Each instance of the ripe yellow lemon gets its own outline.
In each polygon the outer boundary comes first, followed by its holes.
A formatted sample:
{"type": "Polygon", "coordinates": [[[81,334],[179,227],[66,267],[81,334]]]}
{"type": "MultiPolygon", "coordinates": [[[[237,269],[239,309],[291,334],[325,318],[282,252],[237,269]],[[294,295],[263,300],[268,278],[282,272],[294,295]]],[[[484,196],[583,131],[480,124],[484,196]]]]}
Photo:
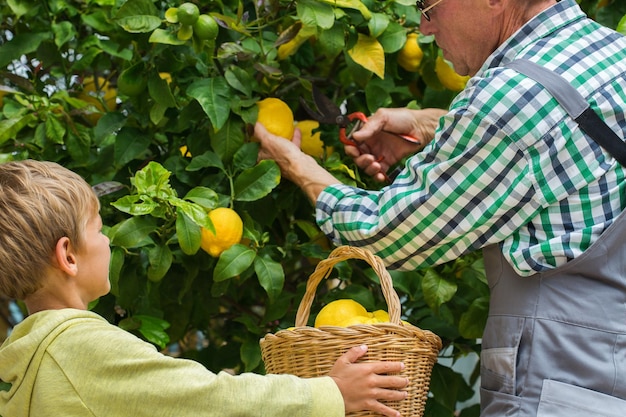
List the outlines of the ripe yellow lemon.
{"type": "Polygon", "coordinates": [[[219,257],[222,252],[241,241],[243,233],[243,223],[241,218],[235,210],[228,208],[222,207],[213,210],[209,212],[209,216],[215,228],[215,234],[209,230],[204,228],[201,229],[201,248],[213,257],[219,257]]]}
{"type": "MultiPolygon", "coordinates": [[[[296,122],[296,128],[300,129],[302,134],[301,139],[301,150],[308,155],[319,158],[324,157],[324,144],[321,139],[321,135],[319,131],[314,133],[312,132],[319,127],[319,122],[312,120],[305,120],[296,122]]],[[[328,147],[326,154],[329,155],[333,152],[333,147],[328,147]]]]}
{"type": "Polygon", "coordinates": [[[258,110],[258,115],[257,122],[260,122],[271,133],[278,136],[291,140],[295,129],[293,113],[287,104],[281,100],[277,98],[270,97],[257,102],[258,110]]]}
{"type": "Polygon", "coordinates": [[[383,310],[377,310],[371,313],[374,319],[378,322],[388,322],[390,321],[390,317],[387,311],[383,310]]]}
{"type": "Polygon", "coordinates": [[[361,317],[366,320],[370,318],[366,309],[359,303],[351,299],[339,299],[329,303],[322,308],[316,318],[315,323],[315,327],[326,326],[340,326],[345,327],[349,320],[361,320],[354,317],[361,317]]]}
{"type": "Polygon", "coordinates": [[[405,44],[398,54],[397,59],[398,64],[407,71],[412,72],[416,72],[418,71],[424,54],[418,43],[418,33],[409,33],[407,37],[405,44]]]}
{"type": "Polygon", "coordinates": [[[465,86],[470,77],[468,76],[462,76],[456,73],[453,68],[449,65],[443,57],[437,56],[435,64],[435,71],[439,80],[444,87],[452,91],[461,91],[465,86]]]}

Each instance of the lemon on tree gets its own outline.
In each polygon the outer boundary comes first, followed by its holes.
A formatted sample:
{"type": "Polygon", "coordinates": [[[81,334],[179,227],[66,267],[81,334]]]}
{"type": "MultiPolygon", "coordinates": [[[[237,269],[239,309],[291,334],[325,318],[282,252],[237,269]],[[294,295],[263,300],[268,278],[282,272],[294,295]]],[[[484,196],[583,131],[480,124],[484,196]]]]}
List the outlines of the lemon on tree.
{"type": "MultiPolygon", "coordinates": [[[[319,127],[319,122],[312,120],[297,121],[296,126],[301,132],[301,150],[307,154],[314,157],[320,158],[324,156],[324,151],[325,145],[321,139],[321,135],[319,131],[314,133],[312,132],[319,127]]],[[[327,147],[327,155],[330,155],[333,151],[333,147],[327,147]]]]}
{"type": "Polygon", "coordinates": [[[257,122],[261,123],[271,133],[278,136],[291,140],[295,128],[294,123],[294,119],[292,111],[286,103],[277,98],[270,97],[257,102],[258,112],[257,122]]]}
{"type": "Polygon", "coordinates": [[[201,14],[192,26],[193,28],[193,33],[198,39],[203,40],[213,40],[217,38],[218,32],[218,25],[216,21],[212,16],[205,14],[201,14]]]}
{"type": "Polygon", "coordinates": [[[418,43],[418,34],[414,32],[407,35],[406,41],[403,47],[399,52],[397,58],[398,65],[399,65],[407,71],[412,72],[417,72],[421,64],[424,55],[418,43]]]}
{"type": "Polygon", "coordinates": [[[186,25],[190,26],[194,24],[197,20],[200,14],[198,7],[194,4],[189,2],[185,2],[178,7],[176,11],[178,22],[182,24],[182,25],[186,25]]]}
{"type": "Polygon", "coordinates": [[[455,72],[453,68],[442,56],[437,56],[435,63],[435,72],[439,80],[444,87],[452,91],[461,91],[465,86],[470,77],[468,76],[462,76],[455,72]]]}
{"type": "Polygon", "coordinates": [[[350,325],[362,323],[363,322],[371,317],[365,308],[359,303],[351,299],[340,299],[331,302],[324,306],[317,315],[314,325],[315,327],[326,326],[335,326],[346,327],[350,325]]]}
{"type": "Polygon", "coordinates": [[[210,211],[208,215],[212,222],[215,230],[215,233],[205,228],[201,228],[201,248],[210,255],[214,257],[218,257],[227,249],[241,241],[243,233],[243,223],[241,218],[236,211],[230,208],[222,207],[210,211]]]}

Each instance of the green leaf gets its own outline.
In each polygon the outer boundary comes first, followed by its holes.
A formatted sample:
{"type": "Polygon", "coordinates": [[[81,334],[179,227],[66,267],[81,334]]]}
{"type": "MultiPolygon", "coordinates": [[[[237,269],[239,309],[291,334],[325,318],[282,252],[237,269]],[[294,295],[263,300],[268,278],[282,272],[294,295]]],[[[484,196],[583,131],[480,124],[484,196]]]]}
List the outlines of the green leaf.
{"type": "Polygon", "coordinates": [[[154,30],[149,38],[149,43],[157,43],[171,45],[184,45],[187,41],[178,39],[175,32],[167,30],[161,29],[154,30]]]}
{"type": "Polygon", "coordinates": [[[166,169],[160,164],[154,161],[150,161],[143,169],[139,170],[131,180],[131,182],[137,190],[137,194],[145,194],[152,197],[159,198],[167,200],[169,197],[176,196],[175,192],[171,187],[169,183],[171,172],[166,169]]]}
{"type": "Polygon", "coordinates": [[[171,325],[166,321],[152,316],[142,315],[136,315],[132,318],[140,321],[139,331],[146,340],[157,345],[162,348],[165,348],[170,341],[168,334],[164,331],[171,325]]]}
{"type": "Polygon", "coordinates": [[[113,245],[129,248],[143,246],[153,242],[149,235],[157,230],[157,226],[155,220],[151,217],[132,217],[120,223],[111,239],[113,245]]]}
{"type": "Polygon", "coordinates": [[[244,134],[245,129],[241,120],[233,118],[229,118],[224,127],[211,136],[211,145],[213,149],[222,160],[227,161],[231,159],[234,153],[240,149],[244,143],[245,139],[244,134]]]}
{"type": "Polygon", "coordinates": [[[71,23],[67,21],[63,21],[59,23],[52,23],[51,27],[54,34],[54,40],[57,47],[60,48],[69,41],[76,35],[76,31],[71,23]]]}
{"type": "Polygon", "coordinates": [[[434,269],[430,269],[425,272],[422,282],[422,289],[424,294],[424,298],[426,302],[433,310],[437,311],[441,305],[448,301],[453,297],[457,290],[457,284],[449,281],[441,277],[434,269]]]}
{"type": "Polygon", "coordinates": [[[254,260],[254,267],[256,275],[258,276],[259,282],[269,296],[270,302],[276,301],[283,288],[285,277],[283,268],[281,264],[272,260],[272,259],[266,256],[257,256],[254,260]]]}
{"type": "Polygon", "coordinates": [[[256,83],[256,81],[248,72],[243,69],[233,65],[225,71],[224,77],[228,84],[233,88],[243,93],[246,97],[251,97],[253,89],[256,83]]]}
{"type": "Polygon", "coordinates": [[[123,114],[110,112],[103,115],[98,122],[98,123],[94,128],[94,137],[97,142],[101,141],[107,137],[119,131],[127,122],[127,118],[123,114]]]}
{"type": "Polygon", "coordinates": [[[0,379],[0,392],[4,391],[7,392],[11,390],[12,384],[7,382],[1,381],[0,379]]]}
{"type": "Polygon", "coordinates": [[[19,131],[26,126],[37,119],[37,116],[32,113],[29,113],[24,116],[20,116],[6,119],[4,120],[0,120],[0,145],[4,144],[4,143],[10,139],[15,139],[19,131]]]}
{"type": "Polygon", "coordinates": [[[371,17],[371,13],[367,7],[363,4],[361,0],[320,0],[321,2],[329,4],[335,7],[355,9],[360,11],[364,19],[369,20],[371,17]]]}
{"type": "Polygon", "coordinates": [[[147,134],[135,128],[123,127],[118,134],[114,146],[114,154],[116,166],[121,167],[127,164],[134,159],[138,158],[146,153],[151,141],[151,137],[147,134]]]}
{"type": "MultiPolygon", "coordinates": [[[[457,401],[462,401],[469,398],[468,393],[471,397],[472,391],[465,381],[463,375],[455,371],[449,367],[444,366],[440,364],[435,364],[431,374],[430,389],[434,396],[436,402],[442,405],[450,411],[456,410],[457,401]]],[[[453,415],[452,411],[450,415],[453,415]]]]}
{"type": "Polygon", "coordinates": [[[626,15],[624,15],[619,22],[615,30],[623,35],[626,35],[626,15]]]}
{"type": "Polygon", "coordinates": [[[326,55],[333,58],[337,56],[340,52],[341,53],[345,45],[345,35],[343,29],[341,25],[334,25],[331,29],[322,31],[319,36],[319,46],[322,52],[326,55]]]}
{"type": "Polygon", "coordinates": [[[254,167],[256,165],[258,158],[258,151],[259,147],[258,143],[245,143],[238,149],[233,158],[233,163],[237,168],[242,170],[254,167]]]}
{"type": "Polygon", "coordinates": [[[168,202],[177,208],[177,212],[183,212],[187,216],[193,221],[200,226],[211,229],[212,225],[207,213],[205,209],[201,206],[197,204],[180,199],[176,197],[169,197],[168,202]]]}
{"type": "Polygon", "coordinates": [[[404,46],[406,38],[406,28],[399,24],[395,22],[390,22],[386,29],[377,39],[383,47],[384,52],[388,54],[396,52],[400,50],[404,46]]]}
{"type": "Polygon", "coordinates": [[[256,201],[268,195],[280,182],[280,170],[275,162],[270,160],[262,160],[259,164],[252,168],[243,171],[235,180],[234,185],[235,200],[240,201],[256,201]]]}
{"type": "Polygon", "coordinates": [[[201,79],[193,82],[187,89],[187,94],[197,100],[213,125],[216,131],[222,128],[228,119],[230,112],[230,108],[228,104],[230,101],[230,89],[226,81],[223,77],[215,78],[201,79]]]}
{"type": "Polygon", "coordinates": [[[371,18],[368,22],[368,26],[369,32],[371,37],[377,38],[386,30],[390,22],[389,15],[382,13],[373,13],[371,18]]]}
{"type": "Polygon", "coordinates": [[[242,273],[251,266],[256,256],[256,252],[248,247],[240,244],[235,244],[221,254],[214,270],[213,277],[214,281],[217,282],[223,281],[236,276],[242,273]]]}
{"type": "Polygon", "coordinates": [[[246,340],[242,345],[240,351],[240,356],[245,366],[244,372],[250,372],[257,368],[261,362],[261,352],[259,343],[255,340],[246,340]]]}
{"type": "Polygon", "coordinates": [[[53,116],[49,116],[46,120],[45,124],[46,130],[46,135],[53,143],[60,144],[64,144],[64,137],[66,132],[65,128],[57,118],[53,116]]]}
{"type": "Polygon", "coordinates": [[[167,245],[158,245],[148,249],[148,257],[149,265],[147,269],[147,275],[148,279],[154,282],[158,282],[162,280],[170,268],[173,260],[173,255],[170,249],[167,245]]]}
{"type": "Polygon", "coordinates": [[[83,125],[75,124],[73,129],[67,130],[67,137],[65,141],[68,153],[69,153],[73,160],[78,161],[87,162],[91,145],[91,129],[86,129],[83,125]]]}
{"type": "Polygon", "coordinates": [[[5,67],[14,60],[19,59],[22,55],[26,55],[36,51],[44,40],[50,39],[52,33],[48,32],[41,32],[39,33],[21,33],[16,35],[9,41],[0,46],[0,67],[4,68],[5,67]]]}
{"type": "Polygon", "coordinates": [[[307,26],[319,27],[325,30],[332,28],[335,22],[335,15],[332,6],[318,1],[306,0],[301,0],[296,3],[298,16],[304,25],[307,26]]]}
{"type": "Polygon", "coordinates": [[[217,193],[212,189],[207,187],[199,186],[191,189],[184,197],[185,200],[189,200],[201,206],[206,210],[210,210],[216,208],[219,203],[219,197],[217,193]]]}
{"type": "Polygon", "coordinates": [[[459,325],[459,331],[462,337],[469,339],[481,338],[487,321],[489,306],[489,297],[481,297],[472,301],[467,311],[463,312],[460,318],[459,325]]]}
{"type": "MultiPolygon", "coordinates": [[[[182,209],[177,210],[176,227],[176,233],[179,245],[184,254],[191,255],[196,253],[200,247],[201,243],[201,230],[199,225],[193,221],[184,213],[182,209]]],[[[214,227],[209,229],[214,231],[214,227]]]]}
{"type": "Polygon", "coordinates": [[[161,21],[158,11],[151,0],[128,0],[119,9],[115,17],[115,22],[128,32],[135,33],[145,33],[150,32],[157,28],[161,25],[161,21]]]}
{"type": "Polygon", "coordinates": [[[119,296],[119,284],[120,274],[122,270],[124,263],[125,253],[123,248],[118,247],[114,247],[111,251],[110,267],[109,272],[109,279],[111,284],[111,288],[110,292],[115,296],[119,296]]]}
{"type": "Polygon", "coordinates": [[[207,151],[201,155],[193,157],[192,161],[190,163],[186,168],[187,171],[197,171],[205,168],[212,167],[218,168],[224,171],[224,166],[222,161],[220,157],[215,153],[211,151],[207,151]]]}
{"type": "Polygon", "coordinates": [[[160,205],[150,198],[146,196],[142,198],[138,195],[127,195],[112,203],[114,207],[123,212],[136,216],[149,215],[160,205]]]}
{"type": "Polygon", "coordinates": [[[150,96],[157,103],[167,108],[172,107],[176,107],[176,101],[170,89],[167,81],[163,79],[155,72],[154,72],[149,75],[148,80],[148,88],[150,96]]]}

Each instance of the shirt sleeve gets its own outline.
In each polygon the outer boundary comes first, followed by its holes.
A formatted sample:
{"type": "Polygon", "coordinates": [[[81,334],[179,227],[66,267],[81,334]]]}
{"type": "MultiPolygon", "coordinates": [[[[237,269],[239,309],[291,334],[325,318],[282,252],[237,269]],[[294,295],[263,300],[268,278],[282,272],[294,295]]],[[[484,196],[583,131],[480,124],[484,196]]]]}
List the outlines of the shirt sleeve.
{"type": "Polygon", "coordinates": [[[412,270],[425,268],[452,260],[463,254],[493,243],[500,242],[535,215],[543,203],[536,200],[533,180],[525,153],[519,149],[514,139],[485,114],[480,114],[460,104],[443,118],[433,141],[421,152],[408,159],[403,170],[392,184],[375,191],[368,191],[344,185],[326,187],[315,204],[318,226],[337,244],[352,245],[367,248],[381,257],[390,269],[412,270]]]}
{"type": "MultiPolygon", "coordinates": [[[[289,375],[262,375],[250,373],[234,375],[224,372],[214,374],[195,361],[164,356],[155,350],[153,346],[120,329],[103,322],[96,326],[74,326],[66,331],[49,350],[51,365],[46,372],[54,379],[62,375],[73,392],[64,396],[75,397],[96,416],[127,415],[135,417],[158,417],[241,416],[304,417],[345,415],[343,399],[334,381],[329,377],[304,379],[289,375]]],[[[64,385],[55,384],[50,393],[57,395],[55,406],[60,406],[65,400],[74,401],[69,397],[60,402],[56,388],[64,385]]]]}

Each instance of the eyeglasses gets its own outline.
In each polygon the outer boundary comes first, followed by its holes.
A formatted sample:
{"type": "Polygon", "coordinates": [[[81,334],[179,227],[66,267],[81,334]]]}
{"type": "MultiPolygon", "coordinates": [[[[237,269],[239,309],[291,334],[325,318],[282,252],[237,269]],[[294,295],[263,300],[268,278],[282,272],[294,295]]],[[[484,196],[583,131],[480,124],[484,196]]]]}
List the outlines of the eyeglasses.
{"type": "Polygon", "coordinates": [[[427,21],[431,20],[429,15],[428,12],[441,2],[444,0],[439,0],[434,2],[434,3],[429,6],[425,6],[425,1],[423,0],[417,0],[416,3],[417,7],[427,21]]]}

